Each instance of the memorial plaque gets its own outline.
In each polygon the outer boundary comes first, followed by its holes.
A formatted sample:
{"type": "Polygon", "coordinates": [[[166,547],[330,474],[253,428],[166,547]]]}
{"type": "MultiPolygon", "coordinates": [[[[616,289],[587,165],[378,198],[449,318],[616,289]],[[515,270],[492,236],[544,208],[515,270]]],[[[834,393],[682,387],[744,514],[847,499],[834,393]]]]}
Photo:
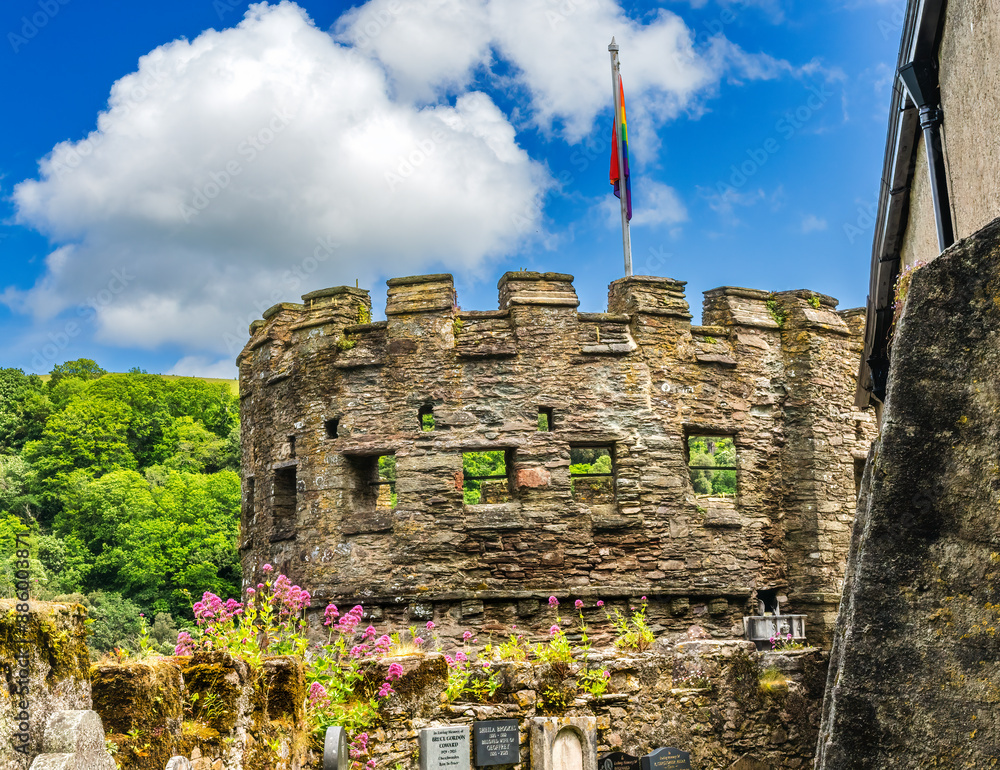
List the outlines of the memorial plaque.
{"type": "Polygon", "coordinates": [[[474,723],[475,753],[475,763],[478,767],[520,763],[519,744],[519,723],[517,719],[501,720],[478,721],[474,723]]]}
{"type": "Polygon", "coordinates": [[[420,770],[470,770],[470,729],[468,724],[421,729],[419,734],[420,770]]]}
{"type": "Polygon", "coordinates": [[[347,743],[346,732],[341,726],[329,726],[325,736],[323,766],[323,770],[347,770],[350,765],[350,760],[347,743]]]}
{"type": "Polygon", "coordinates": [[[598,759],[598,770],[640,770],[640,758],[623,752],[617,751],[600,755],[598,759]]]}
{"type": "Polygon", "coordinates": [[[691,770],[690,753],[671,747],[657,749],[641,758],[641,770],[691,770]]]}

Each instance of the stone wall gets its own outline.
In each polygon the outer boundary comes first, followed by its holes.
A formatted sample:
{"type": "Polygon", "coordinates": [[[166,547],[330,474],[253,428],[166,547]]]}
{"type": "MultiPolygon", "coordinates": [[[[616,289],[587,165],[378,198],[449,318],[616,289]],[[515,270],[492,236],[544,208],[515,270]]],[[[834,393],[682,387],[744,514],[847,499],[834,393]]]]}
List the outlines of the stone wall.
{"type": "Polygon", "coordinates": [[[90,709],[89,656],[85,642],[84,607],[33,601],[28,602],[28,612],[18,611],[24,603],[13,599],[0,599],[0,770],[27,770],[33,757],[43,751],[44,728],[49,717],[56,711],[90,709]],[[21,736],[26,727],[29,737],[26,752],[16,750],[25,744],[21,736]]]}
{"type": "Polygon", "coordinates": [[[836,629],[816,766],[824,769],[941,767],[986,768],[1000,763],[1000,632],[1000,319],[1000,219],[915,272],[895,334],[882,433],[868,463],[851,546],[847,583],[836,629]]]}
{"type": "Polygon", "coordinates": [[[764,588],[783,598],[782,610],[810,613],[811,640],[826,640],[838,602],[855,500],[855,471],[875,432],[871,416],[851,407],[860,338],[858,311],[836,311],[836,299],[804,291],[774,293],[729,287],[707,292],[703,326],[692,326],[682,281],[638,276],[611,284],[607,313],[580,313],[571,275],[520,272],[506,274],[499,282],[500,307],[493,311],[460,310],[449,274],[390,280],[385,322],[371,323],[369,292],[345,286],[312,292],[299,304],[278,304],[251,326],[251,340],[240,356],[244,493],[241,556],[247,584],[257,583],[267,561],[313,592],[314,604],[363,602],[371,617],[399,626],[434,619],[446,636],[468,627],[497,629],[514,624],[544,632],[538,606],[550,595],[598,599],[623,607],[645,594],[656,630],[681,633],[695,620],[717,636],[741,635],[741,617],[756,610],[753,597],[764,588]],[[734,437],[737,449],[738,491],[735,499],[696,497],[687,468],[686,437],[700,434],[734,437]],[[462,451],[505,450],[511,502],[465,506],[462,491],[462,451]],[[596,446],[613,452],[615,497],[610,503],[573,495],[569,471],[571,446],[596,446]],[[395,455],[397,508],[378,504],[366,484],[375,456],[395,455]],[[538,412],[551,409],[553,431],[538,431],[538,412]],[[435,430],[420,430],[420,411],[432,411],[435,430]]]}
{"type": "Polygon", "coordinates": [[[445,683],[445,665],[437,654],[404,661],[405,674],[395,687],[399,693],[379,724],[369,731],[377,767],[419,768],[418,730],[430,726],[464,724],[487,719],[516,719],[520,721],[521,767],[537,767],[530,755],[528,720],[537,716],[597,717],[597,752],[621,750],[638,756],[667,745],[691,752],[692,767],[701,770],[729,768],[740,760],[772,769],[811,767],[826,669],[826,656],[815,648],[784,653],[756,653],[751,643],[702,640],[662,646],[652,652],[623,655],[591,653],[589,665],[606,668],[611,674],[609,690],[599,698],[577,694],[573,679],[563,681],[547,667],[510,663],[493,666],[501,684],[493,703],[449,702],[441,696],[445,683]]]}

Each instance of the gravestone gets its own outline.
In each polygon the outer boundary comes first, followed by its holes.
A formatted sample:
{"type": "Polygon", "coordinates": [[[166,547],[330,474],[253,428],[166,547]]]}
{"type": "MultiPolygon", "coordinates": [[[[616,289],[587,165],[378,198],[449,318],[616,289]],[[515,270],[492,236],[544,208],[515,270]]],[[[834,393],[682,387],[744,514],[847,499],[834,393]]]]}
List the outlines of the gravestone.
{"type": "Polygon", "coordinates": [[[514,764],[520,762],[519,748],[519,722],[515,719],[499,720],[478,721],[474,723],[475,763],[478,767],[508,764],[514,764]]]}
{"type": "Polygon", "coordinates": [[[553,770],[584,770],[583,763],[583,747],[579,733],[571,727],[566,727],[558,732],[552,746],[552,764],[553,770]]]}
{"type": "Polygon", "coordinates": [[[530,744],[531,770],[598,770],[596,749],[597,745],[597,717],[539,717],[530,720],[530,744]]]}
{"type": "Polygon", "coordinates": [[[326,733],[324,747],[323,770],[348,770],[350,763],[346,732],[341,726],[329,726],[326,733]]]}
{"type": "Polygon", "coordinates": [[[671,747],[663,747],[641,757],[641,770],[691,770],[690,753],[671,747]]]}
{"type": "Polygon", "coordinates": [[[617,751],[601,755],[598,759],[598,770],[640,770],[640,757],[617,751]]]}
{"type": "Polygon", "coordinates": [[[468,725],[452,725],[454,726],[433,727],[419,730],[419,770],[470,770],[470,729],[468,725]]]}

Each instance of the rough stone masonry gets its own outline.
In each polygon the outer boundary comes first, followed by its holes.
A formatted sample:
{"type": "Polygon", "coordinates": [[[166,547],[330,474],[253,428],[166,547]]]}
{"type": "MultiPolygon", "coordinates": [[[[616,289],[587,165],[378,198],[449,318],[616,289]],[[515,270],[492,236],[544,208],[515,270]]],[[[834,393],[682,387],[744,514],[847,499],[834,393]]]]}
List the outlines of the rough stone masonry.
{"type": "Polygon", "coordinates": [[[250,326],[251,339],[239,356],[244,472],[241,555],[246,584],[258,583],[267,561],[313,593],[313,627],[319,630],[325,602],[363,602],[370,617],[403,625],[434,620],[446,635],[463,629],[497,630],[516,622],[524,631],[549,628],[541,608],[549,595],[599,600],[624,608],[646,595],[655,631],[678,632],[698,623],[715,636],[739,635],[758,594],[780,598],[782,612],[809,613],[809,641],[825,643],[836,615],[856,498],[856,481],[875,430],[873,415],[853,408],[854,373],[861,346],[862,310],[836,311],[836,299],[806,291],[775,293],[725,286],[705,293],[703,326],[693,326],[682,282],[642,275],[611,283],[607,313],[580,313],[571,275],[513,271],[500,278],[498,311],[460,310],[450,274],[388,280],[387,321],[372,323],[369,292],[346,286],[306,293],[301,304],[279,303],[250,326]],[[686,447],[690,436],[731,438],[735,441],[738,490],[735,499],[695,495],[686,447]],[[506,459],[503,502],[468,505],[463,498],[463,451],[503,450],[506,459]],[[589,485],[569,475],[574,448],[605,449],[613,461],[607,496],[584,494],[589,485]],[[377,485],[379,456],[394,456],[396,507],[377,485]]]}

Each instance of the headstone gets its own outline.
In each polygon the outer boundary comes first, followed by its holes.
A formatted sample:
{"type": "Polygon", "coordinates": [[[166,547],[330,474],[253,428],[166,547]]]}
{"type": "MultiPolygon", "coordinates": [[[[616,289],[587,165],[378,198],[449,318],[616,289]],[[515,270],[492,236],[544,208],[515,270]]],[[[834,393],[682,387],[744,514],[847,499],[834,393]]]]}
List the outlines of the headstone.
{"type": "Polygon", "coordinates": [[[341,726],[331,726],[327,728],[324,746],[323,770],[348,770],[350,763],[346,731],[341,726]]]}
{"type": "Polygon", "coordinates": [[[559,731],[552,746],[552,764],[553,770],[584,770],[583,763],[583,747],[578,732],[570,726],[559,731]]]}
{"type": "Polygon", "coordinates": [[[475,753],[475,764],[480,767],[498,765],[513,764],[520,762],[519,744],[519,722],[515,719],[499,720],[478,721],[474,723],[475,753]]]}
{"type": "Polygon", "coordinates": [[[165,770],[192,770],[192,765],[189,759],[180,755],[176,755],[171,757],[166,766],[165,770]]]}
{"type": "Polygon", "coordinates": [[[419,730],[419,770],[470,770],[470,729],[468,725],[456,725],[452,726],[435,727],[419,730]]]}
{"type": "Polygon", "coordinates": [[[598,759],[598,770],[640,770],[640,757],[617,751],[600,755],[598,759]]]}
{"type": "Polygon", "coordinates": [[[597,717],[538,717],[530,719],[530,746],[531,770],[598,770],[597,757],[597,717]]]}
{"type": "Polygon", "coordinates": [[[641,757],[641,770],[691,770],[690,753],[671,747],[663,747],[641,757]]]}

